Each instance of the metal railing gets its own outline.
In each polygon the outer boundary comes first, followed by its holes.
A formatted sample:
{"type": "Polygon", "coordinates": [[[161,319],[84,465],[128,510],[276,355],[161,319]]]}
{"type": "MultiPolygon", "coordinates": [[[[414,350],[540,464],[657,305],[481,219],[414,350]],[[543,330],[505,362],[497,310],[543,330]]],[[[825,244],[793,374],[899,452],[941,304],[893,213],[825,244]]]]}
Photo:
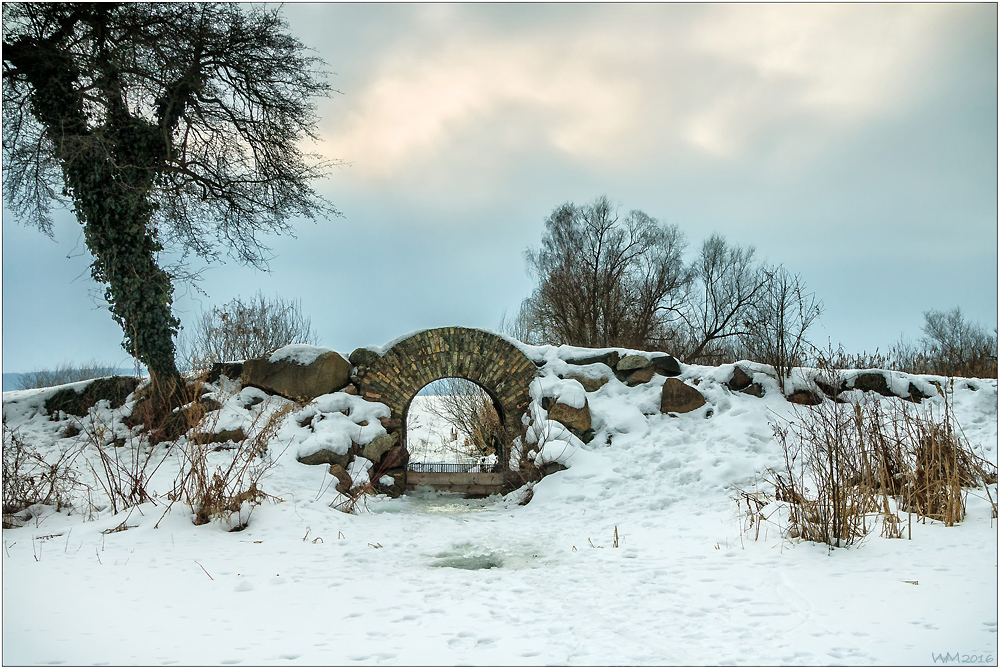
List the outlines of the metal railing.
{"type": "Polygon", "coordinates": [[[433,462],[429,463],[413,462],[409,462],[407,466],[408,471],[427,473],[496,473],[502,471],[499,463],[490,464],[478,463],[443,463],[433,462]]]}

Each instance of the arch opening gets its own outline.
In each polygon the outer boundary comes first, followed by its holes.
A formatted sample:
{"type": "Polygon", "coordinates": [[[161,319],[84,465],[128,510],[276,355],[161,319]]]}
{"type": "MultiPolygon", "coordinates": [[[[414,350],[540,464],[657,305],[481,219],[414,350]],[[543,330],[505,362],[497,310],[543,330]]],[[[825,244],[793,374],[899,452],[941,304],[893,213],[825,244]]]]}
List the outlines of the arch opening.
{"type": "Polygon", "coordinates": [[[403,412],[402,429],[402,441],[409,454],[409,461],[418,468],[433,469],[437,466],[446,465],[480,471],[497,471],[506,460],[509,448],[503,406],[496,397],[481,385],[462,377],[445,377],[426,384],[411,398],[403,412]]]}

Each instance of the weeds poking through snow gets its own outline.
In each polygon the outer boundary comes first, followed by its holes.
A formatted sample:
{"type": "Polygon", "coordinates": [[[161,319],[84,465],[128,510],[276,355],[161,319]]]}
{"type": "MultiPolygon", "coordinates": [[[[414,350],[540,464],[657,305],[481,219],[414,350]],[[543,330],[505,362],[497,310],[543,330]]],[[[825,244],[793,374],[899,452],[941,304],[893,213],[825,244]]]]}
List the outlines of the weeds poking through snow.
{"type": "Polygon", "coordinates": [[[76,444],[60,449],[52,462],[48,461],[33,448],[24,442],[16,430],[11,430],[4,421],[2,428],[3,461],[2,496],[2,524],[5,529],[17,527],[38,514],[34,507],[40,506],[55,506],[57,511],[68,505],[70,497],[74,491],[84,487],[73,465],[83,450],[82,446],[76,444]]]}
{"type": "Polygon", "coordinates": [[[96,469],[92,461],[88,463],[95,480],[108,499],[114,514],[154,500],[147,490],[151,478],[167,459],[169,451],[167,447],[158,448],[142,435],[132,432],[124,439],[114,439],[114,430],[106,421],[92,412],[84,429],[87,444],[93,448],[99,458],[100,470],[96,469]]]}
{"type": "Polygon", "coordinates": [[[276,460],[269,451],[268,444],[293,406],[289,404],[268,415],[261,411],[246,431],[249,436],[240,441],[231,449],[225,451],[227,455],[222,465],[210,464],[210,454],[219,451],[211,442],[218,426],[219,414],[214,414],[208,424],[200,423],[195,434],[189,436],[181,446],[182,466],[171,497],[183,499],[192,509],[195,525],[205,524],[214,519],[231,524],[230,531],[239,531],[246,528],[254,508],[265,500],[277,498],[262,491],[258,485],[270,469],[274,467],[276,460]]]}
{"type": "MultiPolygon", "coordinates": [[[[946,394],[941,409],[930,403],[916,407],[897,400],[883,400],[866,394],[848,401],[825,401],[813,407],[797,407],[795,419],[789,423],[772,423],[775,437],[784,452],[784,467],[767,470],[764,479],[774,487],[774,500],[784,508],[778,523],[786,536],[824,543],[836,548],[859,542],[878,525],[882,537],[901,538],[915,513],[923,522],[930,518],[950,526],[963,520],[965,512],[964,488],[983,488],[995,508],[989,486],[997,483],[996,467],[976,454],[958,425],[946,394]],[[907,512],[905,526],[900,513],[907,512]]],[[[746,505],[747,529],[755,528],[755,538],[759,538],[761,523],[770,520],[777,510],[764,514],[772,502],[766,494],[738,491],[737,503],[746,505]]],[[[839,379],[831,379],[831,387],[839,387],[839,379]]]]}

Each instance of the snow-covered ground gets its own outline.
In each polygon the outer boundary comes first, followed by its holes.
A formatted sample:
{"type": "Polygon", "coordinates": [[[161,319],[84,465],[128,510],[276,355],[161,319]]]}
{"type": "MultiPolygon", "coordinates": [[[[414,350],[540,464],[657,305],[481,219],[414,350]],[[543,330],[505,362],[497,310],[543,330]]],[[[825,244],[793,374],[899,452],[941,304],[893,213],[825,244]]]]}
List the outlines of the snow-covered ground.
{"type": "MultiPolygon", "coordinates": [[[[752,488],[761,471],[782,461],[768,421],[789,420],[796,409],[775,391],[761,399],[726,389],[712,368],[686,367],[682,378],[698,382],[708,406],[677,418],[658,413],[661,377],[632,389],[614,380],[587,397],[598,434],[583,448],[567,436],[560,458],[570,467],[535,484],[530,504],[518,505],[525,491],[475,501],[433,493],[373,498],[354,516],[330,507],[335,495],[326,467],[301,465],[288,447],[261,485],[284,501],[256,507],[245,531],[230,534],[221,524],[192,525],[190,509],[158,499],[128,513],[56,513],[50,508],[21,528],[3,530],[3,664],[498,665],[576,664],[795,665],[858,664],[868,665],[997,664],[997,523],[982,492],[969,491],[967,518],[957,526],[913,523],[912,540],[880,538],[877,531],[860,544],[843,550],[783,538],[776,526],[764,526],[758,539],[743,532],[734,488],[752,488]]],[[[956,382],[951,402],[969,439],[991,462],[997,462],[997,381],[956,382]]],[[[31,411],[51,390],[4,394],[5,421],[42,450],[58,448],[63,425],[31,411]]],[[[171,454],[151,486],[161,495],[170,487],[179,465],[171,454]]],[[[424,411],[419,419],[427,441],[449,431],[424,411]]],[[[282,438],[297,443],[294,422],[282,438]]],[[[419,395],[416,407],[435,398],[419,395]]]]}

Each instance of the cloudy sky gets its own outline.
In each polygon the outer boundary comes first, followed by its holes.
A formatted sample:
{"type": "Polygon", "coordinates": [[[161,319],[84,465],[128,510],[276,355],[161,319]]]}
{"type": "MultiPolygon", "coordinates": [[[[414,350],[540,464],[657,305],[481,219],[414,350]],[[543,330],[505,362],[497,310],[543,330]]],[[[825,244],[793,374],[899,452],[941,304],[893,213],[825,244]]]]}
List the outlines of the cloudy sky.
{"type": "MultiPolygon", "coordinates": [[[[297,236],[268,239],[275,256],[266,274],[231,263],[207,268],[197,289],[178,285],[176,311],[189,324],[201,309],[258,291],[300,300],[324,344],[345,352],[420,328],[450,325],[496,328],[503,312],[514,312],[533,284],[524,271],[523,250],[540,242],[543,218],[563,201],[586,202],[602,195],[682,228],[692,251],[713,232],[756,247],[761,256],[801,274],[826,307],[812,339],[857,351],[888,347],[902,335],[917,337],[924,310],[956,307],[993,329],[997,320],[997,6],[985,4],[551,5],[285,4],[291,31],[326,60],[337,95],[320,102],[320,153],[344,163],[318,186],[344,217],[297,225],[297,236]]],[[[125,363],[118,327],[99,303],[79,225],[66,212],[57,218],[56,241],[3,216],[3,372],[17,372],[94,359],[125,363]]]]}

